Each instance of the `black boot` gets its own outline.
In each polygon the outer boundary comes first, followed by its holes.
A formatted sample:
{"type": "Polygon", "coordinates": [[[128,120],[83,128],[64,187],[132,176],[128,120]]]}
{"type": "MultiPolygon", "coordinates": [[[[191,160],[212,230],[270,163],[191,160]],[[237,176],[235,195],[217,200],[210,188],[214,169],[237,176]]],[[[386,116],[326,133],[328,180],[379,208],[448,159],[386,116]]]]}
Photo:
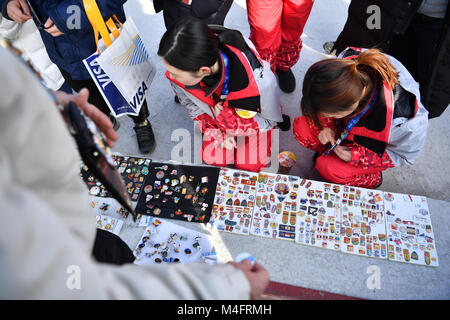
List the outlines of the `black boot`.
{"type": "Polygon", "coordinates": [[[282,91],[286,93],[290,93],[294,91],[296,86],[296,81],[291,69],[290,69],[286,71],[282,71],[277,68],[276,70],[276,74],[278,79],[279,86],[282,91]]]}
{"type": "Polygon", "coordinates": [[[155,148],[156,144],[154,135],[151,124],[148,120],[145,120],[144,122],[136,124],[134,128],[137,137],[138,143],[139,148],[141,153],[148,153],[152,152],[155,148]]]}

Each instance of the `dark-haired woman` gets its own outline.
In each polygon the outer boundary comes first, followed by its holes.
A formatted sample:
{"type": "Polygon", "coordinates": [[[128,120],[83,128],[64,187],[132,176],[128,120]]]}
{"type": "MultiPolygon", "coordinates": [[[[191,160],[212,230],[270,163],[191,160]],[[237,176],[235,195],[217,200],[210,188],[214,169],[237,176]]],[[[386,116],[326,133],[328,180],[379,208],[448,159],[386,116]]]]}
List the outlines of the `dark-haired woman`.
{"type": "Polygon", "coordinates": [[[316,167],[322,177],[331,182],[359,187],[376,188],[382,183],[382,171],[392,167],[412,164],[418,157],[425,142],[428,123],[428,113],[420,101],[419,86],[404,66],[394,58],[374,49],[364,50],[356,48],[349,48],[337,59],[326,59],[318,62],[311,66],[305,75],[301,105],[303,116],[296,118],[294,122],[294,135],[302,146],[316,151],[316,167]]]}
{"type": "Polygon", "coordinates": [[[232,164],[241,170],[259,171],[268,164],[271,150],[271,131],[283,120],[276,79],[267,62],[261,60],[251,43],[245,39],[240,32],[222,27],[211,28],[199,20],[189,17],[177,23],[164,34],[161,40],[158,52],[167,68],[166,76],[170,81],[181,103],[188,109],[190,117],[197,122],[203,134],[202,158],[205,163],[218,166],[226,166],[232,164]]]}

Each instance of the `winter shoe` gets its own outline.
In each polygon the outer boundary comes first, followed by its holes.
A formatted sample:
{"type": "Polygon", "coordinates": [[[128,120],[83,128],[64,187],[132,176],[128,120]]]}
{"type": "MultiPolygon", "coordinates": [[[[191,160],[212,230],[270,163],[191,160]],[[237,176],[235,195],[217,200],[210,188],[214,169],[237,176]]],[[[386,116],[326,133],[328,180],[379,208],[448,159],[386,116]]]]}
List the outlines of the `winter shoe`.
{"type": "Polygon", "coordinates": [[[134,128],[137,137],[138,143],[139,148],[141,153],[149,153],[153,151],[156,145],[155,140],[154,134],[152,128],[152,127],[148,120],[145,120],[144,122],[137,124],[134,128]]]}
{"type": "Polygon", "coordinates": [[[296,86],[296,81],[291,69],[290,69],[286,71],[282,71],[277,68],[276,70],[276,74],[278,79],[279,86],[282,91],[286,93],[290,93],[294,91],[296,86]]]}

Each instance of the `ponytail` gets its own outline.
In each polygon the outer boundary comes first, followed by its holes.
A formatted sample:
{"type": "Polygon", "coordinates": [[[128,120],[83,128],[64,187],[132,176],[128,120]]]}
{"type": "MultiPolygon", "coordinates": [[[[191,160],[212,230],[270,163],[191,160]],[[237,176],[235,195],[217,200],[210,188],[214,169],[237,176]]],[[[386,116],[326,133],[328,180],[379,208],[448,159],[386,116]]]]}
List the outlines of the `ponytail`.
{"type": "Polygon", "coordinates": [[[385,82],[387,82],[391,89],[394,89],[397,84],[399,84],[398,73],[394,67],[389,60],[387,56],[377,49],[369,49],[359,54],[355,61],[358,69],[362,66],[368,66],[375,70],[381,77],[385,82]]]}
{"type": "Polygon", "coordinates": [[[361,100],[364,89],[370,80],[372,74],[382,78],[393,90],[399,82],[398,77],[398,73],[385,55],[376,49],[370,49],[361,53],[355,60],[345,59],[326,59],[315,63],[308,70],[305,75],[303,85],[303,96],[301,102],[301,107],[303,115],[309,117],[320,131],[322,126],[319,120],[322,114],[334,114],[348,110],[350,106],[361,100]]]}

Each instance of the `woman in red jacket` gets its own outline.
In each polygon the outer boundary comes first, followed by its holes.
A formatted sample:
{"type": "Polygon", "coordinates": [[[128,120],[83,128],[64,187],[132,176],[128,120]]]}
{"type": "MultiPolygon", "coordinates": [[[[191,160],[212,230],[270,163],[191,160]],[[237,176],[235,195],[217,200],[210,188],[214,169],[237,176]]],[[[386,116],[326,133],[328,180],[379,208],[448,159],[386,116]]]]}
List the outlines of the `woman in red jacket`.
{"type": "Polygon", "coordinates": [[[267,62],[261,60],[252,44],[244,38],[240,32],[219,26],[209,27],[198,19],[189,17],[180,21],[168,30],[161,39],[158,54],[162,58],[167,70],[166,76],[170,81],[181,104],[187,108],[190,116],[199,126],[203,134],[202,158],[205,163],[218,166],[226,166],[232,164],[240,170],[259,171],[268,164],[271,151],[271,142],[272,130],[283,120],[276,79],[267,62]]]}
{"type": "Polygon", "coordinates": [[[417,159],[425,142],[428,123],[428,113],[420,101],[419,87],[407,70],[394,58],[386,55],[375,49],[366,50],[351,48],[344,52],[345,59],[326,59],[313,64],[305,75],[301,105],[303,116],[296,118],[294,122],[294,135],[302,146],[316,151],[316,167],[322,177],[331,182],[369,188],[378,187],[382,181],[382,171],[395,166],[410,165],[417,159]]]}

